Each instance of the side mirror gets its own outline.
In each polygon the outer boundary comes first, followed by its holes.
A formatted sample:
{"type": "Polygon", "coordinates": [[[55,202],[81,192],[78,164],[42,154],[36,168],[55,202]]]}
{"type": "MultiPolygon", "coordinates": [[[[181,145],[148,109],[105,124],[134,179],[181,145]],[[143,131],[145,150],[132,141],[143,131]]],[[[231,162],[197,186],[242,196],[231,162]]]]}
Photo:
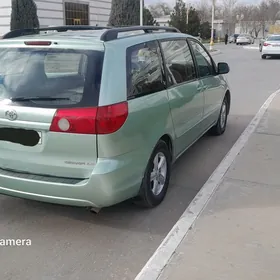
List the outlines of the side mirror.
{"type": "Polygon", "coordinates": [[[225,74],[229,73],[230,69],[229,70],[229,65],[227,63],[221,62],[219,62],[217,68],[218,66],[218,74],[225,74]]]}

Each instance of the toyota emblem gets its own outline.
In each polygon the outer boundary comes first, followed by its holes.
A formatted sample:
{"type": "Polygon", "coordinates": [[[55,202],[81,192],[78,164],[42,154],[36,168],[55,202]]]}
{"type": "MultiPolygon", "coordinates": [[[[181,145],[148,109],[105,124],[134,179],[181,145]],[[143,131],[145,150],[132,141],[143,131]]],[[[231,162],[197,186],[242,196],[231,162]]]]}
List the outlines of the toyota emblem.
{"type": "Polygon", "coordinates": [[[6,118],[12,121],[15,121],[16,120],[18,116],[15,110],[9,110],[5,112],[5,114],[6,118]]]}

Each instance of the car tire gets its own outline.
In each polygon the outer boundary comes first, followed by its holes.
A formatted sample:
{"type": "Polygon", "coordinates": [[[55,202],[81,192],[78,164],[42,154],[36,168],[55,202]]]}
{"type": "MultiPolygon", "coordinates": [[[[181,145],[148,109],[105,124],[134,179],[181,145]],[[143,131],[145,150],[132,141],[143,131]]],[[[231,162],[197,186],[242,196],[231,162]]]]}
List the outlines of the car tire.
{"type": "Polygon", "coordinates": [[[227,98],[225,97],[222,104],[218,120],[216,124],[210,130],[210,134],[215,136],[219,136],[223,134],[224,134],[225,131],[227,126],[227,122],[229,109],[229,106],[227,98]]]}
{"type": "Polygon", "coordinates": [[[261,57],[262,59],[266,59],[268,57],[266,55],[262,55],[261,57]]]}
{"type": "Polygon", "coordinates": [[[136,205],[147,208],[153,208],[159,205],[164,199],[166,195],[168,189],[170,177],[172,157],[168,145],[164,141],[160,140],[156,146],[150,158],[147,166],[145,172],[140,189],[138,197],[134,201],[136,205]],[[155,167],[156,162],[161,163],[162,167],[155,167]],[[156,178],[152,179],[153,175],[156,178]]]}

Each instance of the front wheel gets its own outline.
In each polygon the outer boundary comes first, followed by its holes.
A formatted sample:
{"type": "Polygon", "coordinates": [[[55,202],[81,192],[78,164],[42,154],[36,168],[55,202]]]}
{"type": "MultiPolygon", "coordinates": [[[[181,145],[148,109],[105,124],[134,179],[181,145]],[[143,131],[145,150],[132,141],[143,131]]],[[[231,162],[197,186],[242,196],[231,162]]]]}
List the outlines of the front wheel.
{"type": "Polygon", "coordinates": [[[140,189],[139,196],[136,198],[135,203],[146,208],[153,208],[159,205],[164,199],[166,195],[169,184],[171,169],[171,154],[167,145],[164,141],[160,140],[154,150],[149,160],[142,183],[140,189]]]}
{"type": "Polygon", "coordinates": [[[262,55],[261,57],[262,59],[266,59],[268,57],[266,55],[262,55]]]}
{"type": "Polygon", "coordinates": [[[217,122],[216,125],[211,128],[210,131],[211,134],[217,136],[224,134],[225,130],[226,130],[228,114],[229,110],[229,105],[226,97],[225,97],[222,104],[219,117],[217,122]]]}

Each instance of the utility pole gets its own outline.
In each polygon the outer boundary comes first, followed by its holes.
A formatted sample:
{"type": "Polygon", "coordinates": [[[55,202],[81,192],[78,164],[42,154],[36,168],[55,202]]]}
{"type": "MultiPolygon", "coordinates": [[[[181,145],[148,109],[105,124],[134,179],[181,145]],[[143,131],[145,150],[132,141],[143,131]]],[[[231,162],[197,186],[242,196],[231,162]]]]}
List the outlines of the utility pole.
{"type": "Polygon", "coordinates": [[[140,26],[143,26],[143,12],[144,4],[144,0],[140,0],[140,26]]]}
{"type": "Polygon", "coordinates": [[[187,13],[187,26],[189,22],[189,4],[187,4],[187,9],[186,7],[187,13]]]}
{"type": "Polygon", "coordinates": [[[213,50],[214,42],[214,26],[215,10],[215,0],[212,0],[212,13],[211,28],[211,37],[210,46],[210,50],[213,50]]]}

